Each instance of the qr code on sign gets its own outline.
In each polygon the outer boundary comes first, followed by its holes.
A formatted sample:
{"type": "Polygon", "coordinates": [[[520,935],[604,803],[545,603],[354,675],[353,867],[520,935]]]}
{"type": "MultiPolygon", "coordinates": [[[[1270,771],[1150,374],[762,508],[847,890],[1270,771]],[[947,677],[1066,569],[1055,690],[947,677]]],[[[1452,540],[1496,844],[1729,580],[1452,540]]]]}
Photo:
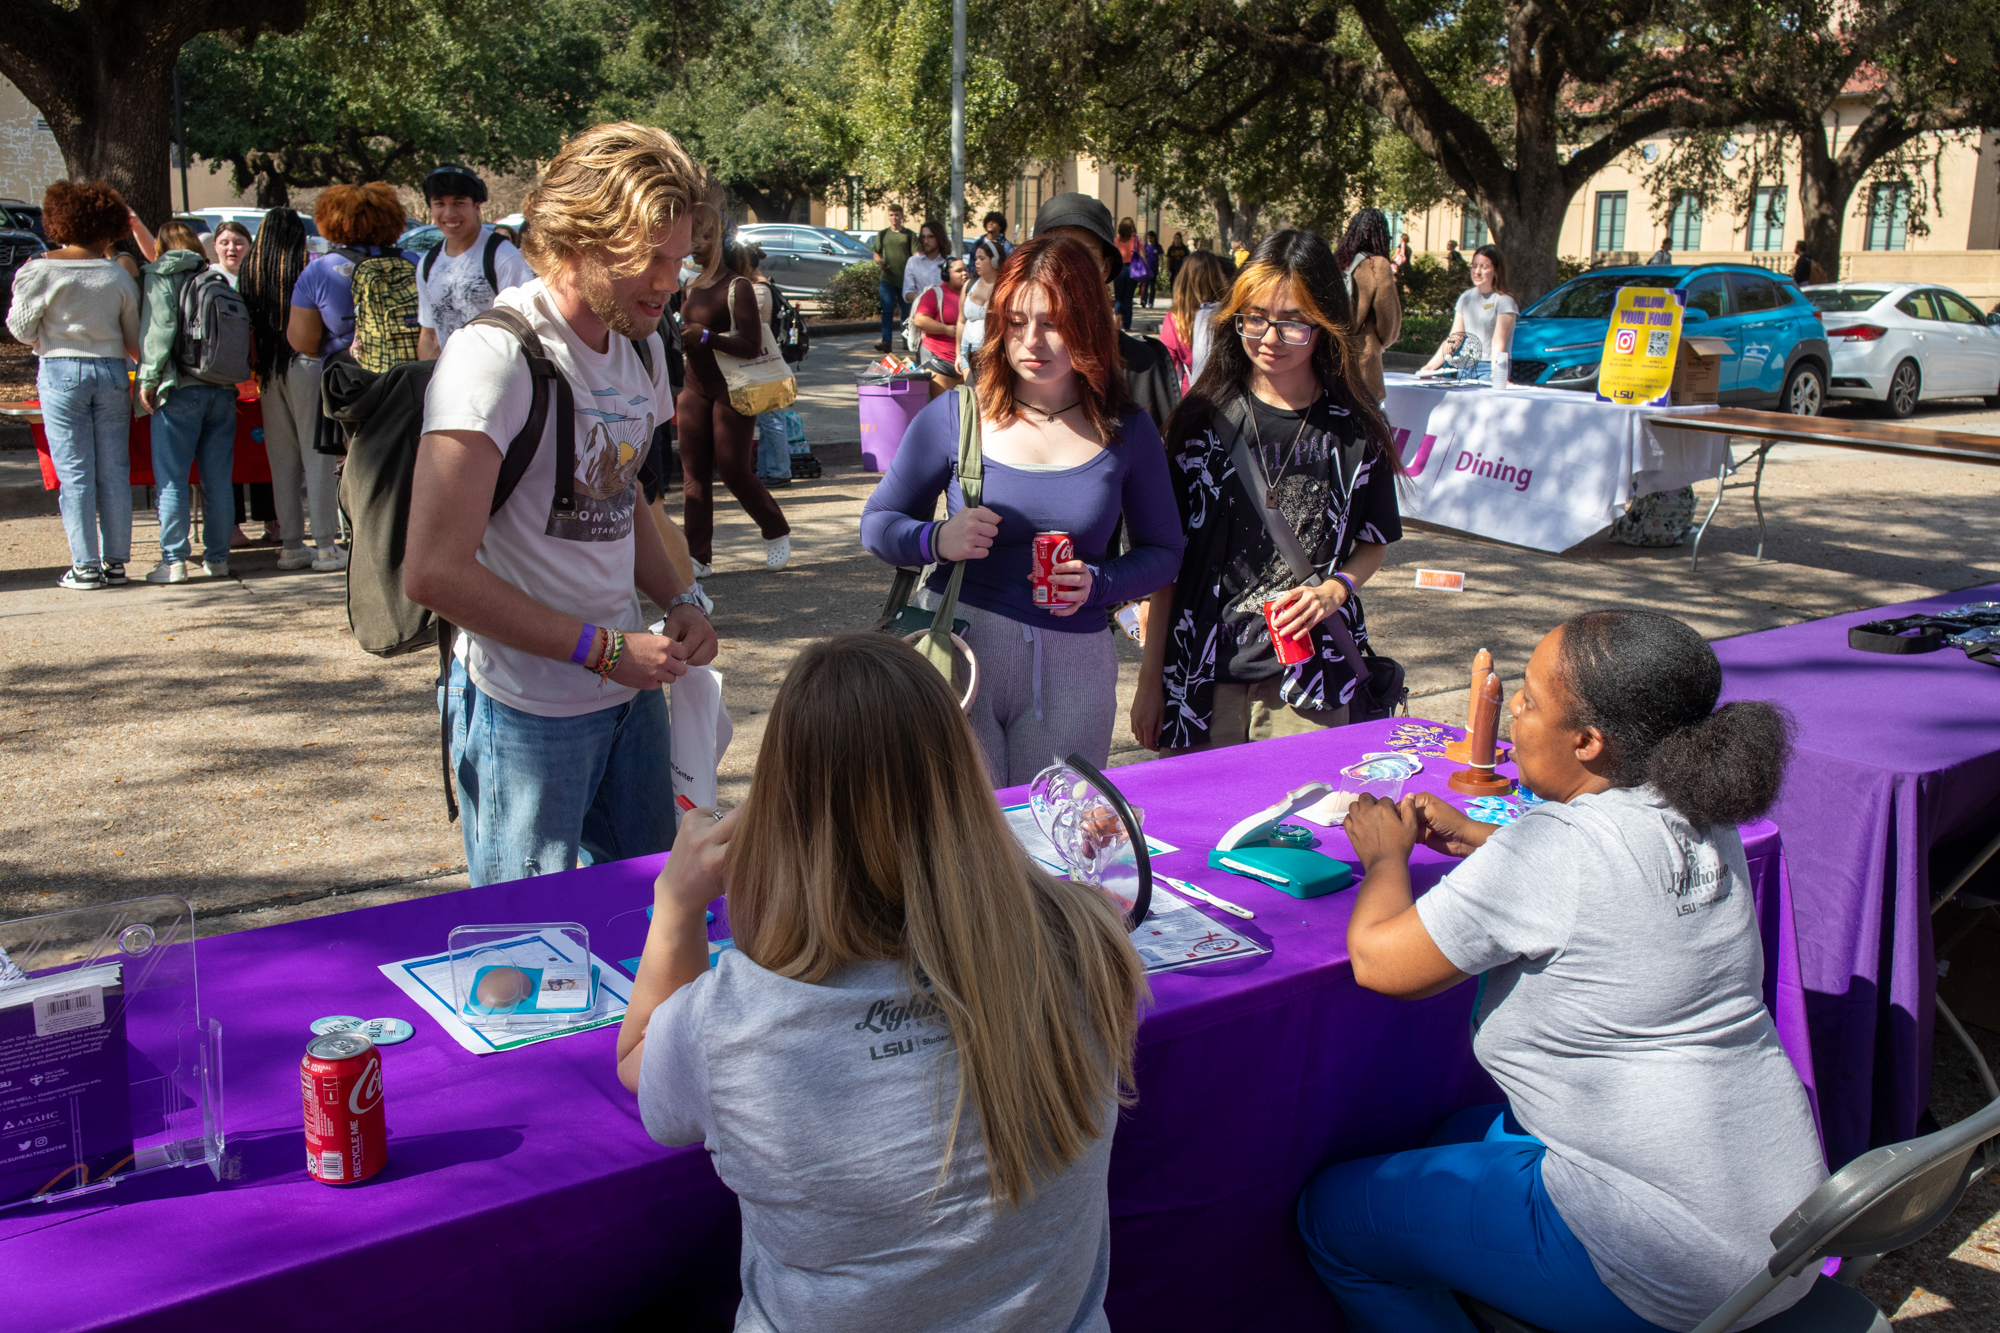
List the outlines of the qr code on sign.
{"type": "Polygon", "coordinates": [[[1668,353],[1670,341],[1670,335],[1668,331],[1662,330],[1649,331],[1648,337],[1647,354],[1654,357],[1664,357],[1668,353]]]}

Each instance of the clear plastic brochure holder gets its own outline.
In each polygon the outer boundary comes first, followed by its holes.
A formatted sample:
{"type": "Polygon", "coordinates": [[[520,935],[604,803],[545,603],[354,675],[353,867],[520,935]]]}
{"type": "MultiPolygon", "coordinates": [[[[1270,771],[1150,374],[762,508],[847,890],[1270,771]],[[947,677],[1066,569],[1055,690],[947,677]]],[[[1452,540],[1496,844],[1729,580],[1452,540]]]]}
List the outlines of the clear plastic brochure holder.
{"type": "Polygon", "coordinates": [[[1152,875],[1149,850],[1142,832],[1143,815],[1099,770],[1076,753],[1040,772],[1030,784],[1029,804],[1032,817],[1070,871],[1070,879],[1092,885],[1107,895],[1126,919],[1127,929],[1135,929],[1144,921],[1152,899],[1152,875]]]}
{"type": "Polygon", "coordinates": [[[471,1027],[508,1040],[549,1035],[593,1021],[599,979],[591,956],[588,929],[574,922],[462,925],[449,932],[448,945],[454,1013],[471,1027]]]}
{"type": "Polygon", "coordinates": [[[0,1210],[31,1202],[51,1202],[108,1189],[128,1177],[171,1167],[205,1165],[220,1179],[224,1140],[220,1024],[202,1016],[198,998],[192,909],[177,895],[155,895],[110,904],[0,921],[0,1210]]]}

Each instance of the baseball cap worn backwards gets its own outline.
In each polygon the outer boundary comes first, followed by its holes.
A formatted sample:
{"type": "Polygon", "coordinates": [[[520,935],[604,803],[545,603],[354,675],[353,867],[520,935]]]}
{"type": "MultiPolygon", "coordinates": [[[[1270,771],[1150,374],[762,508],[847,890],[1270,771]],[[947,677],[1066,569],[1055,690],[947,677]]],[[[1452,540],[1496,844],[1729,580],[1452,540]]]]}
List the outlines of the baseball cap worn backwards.
{"type": "Polygon", "coordinates": [[[447,195],[461,195],[480,203],[486,202],[488,197],[487,188],[481,178],[469,169],[459,164],[441,164],[425,175],[422,186],[426,201],[447,195]]]}
{"type": "Polygon", "coordinates": [[[1036,216],[1034,230],[1037,237],[1054,228],[1068,226],[1084,228],[1098,238],[1106,251],[1116,260],[1119,256],[1114,241],[1115,232],[1111,212],[1105,204],[1090,196],[1075,191],[1056,195],[1042,205],[1036,216]]]}

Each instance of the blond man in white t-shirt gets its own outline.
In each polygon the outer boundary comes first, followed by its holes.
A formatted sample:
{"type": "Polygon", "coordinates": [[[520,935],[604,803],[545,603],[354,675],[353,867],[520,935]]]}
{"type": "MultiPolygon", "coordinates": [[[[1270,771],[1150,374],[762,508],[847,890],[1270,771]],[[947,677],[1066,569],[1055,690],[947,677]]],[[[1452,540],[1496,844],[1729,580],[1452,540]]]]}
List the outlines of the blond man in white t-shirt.
{"type": "Polygon", "coordinates": [[[676,830],[664,685],[713,658],[718,644],[695,587],[682,582],[652,521],[641,521],[636,476],[656,429],[674,410],[658,328],[690,243],[688,209],[706,188],[703,173],[673,137],[658,129],[623,122],[591,128],[565,144],[525,206],[528,260],[543,277],[503,293],[494,304],[525,319],[574,395],[573,509],[556,502],[557,394],[532,460],[503,505],[487,513],[506,451],[529,417],[533,382],[521,343],[505,328],[468,324],[445,347],[431,382],[411,500],[404,582],[408,595],[462,630],[441,705],[448,709],[471,882],[486,884],[667,850],[676,830]],[[640,592],[667,611],[665,634],[644,633],[640,592]]]}

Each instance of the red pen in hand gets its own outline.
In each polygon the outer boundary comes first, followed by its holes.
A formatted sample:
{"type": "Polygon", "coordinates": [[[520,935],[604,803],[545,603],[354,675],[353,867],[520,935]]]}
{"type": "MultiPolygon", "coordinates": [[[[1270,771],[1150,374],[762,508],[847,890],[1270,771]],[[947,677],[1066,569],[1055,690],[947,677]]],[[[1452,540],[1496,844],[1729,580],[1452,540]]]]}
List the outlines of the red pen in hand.
{"type": "MultiPolygon", "coordinates": [[[[692,812],[699,808],[688,798],[682,794],[677,794],[675,798],[676,804],[682,812],[692,812]]],[[[718,809],[713,812],[713,818],[719,822],[724,816],[722,810],[718,809]]]]}

